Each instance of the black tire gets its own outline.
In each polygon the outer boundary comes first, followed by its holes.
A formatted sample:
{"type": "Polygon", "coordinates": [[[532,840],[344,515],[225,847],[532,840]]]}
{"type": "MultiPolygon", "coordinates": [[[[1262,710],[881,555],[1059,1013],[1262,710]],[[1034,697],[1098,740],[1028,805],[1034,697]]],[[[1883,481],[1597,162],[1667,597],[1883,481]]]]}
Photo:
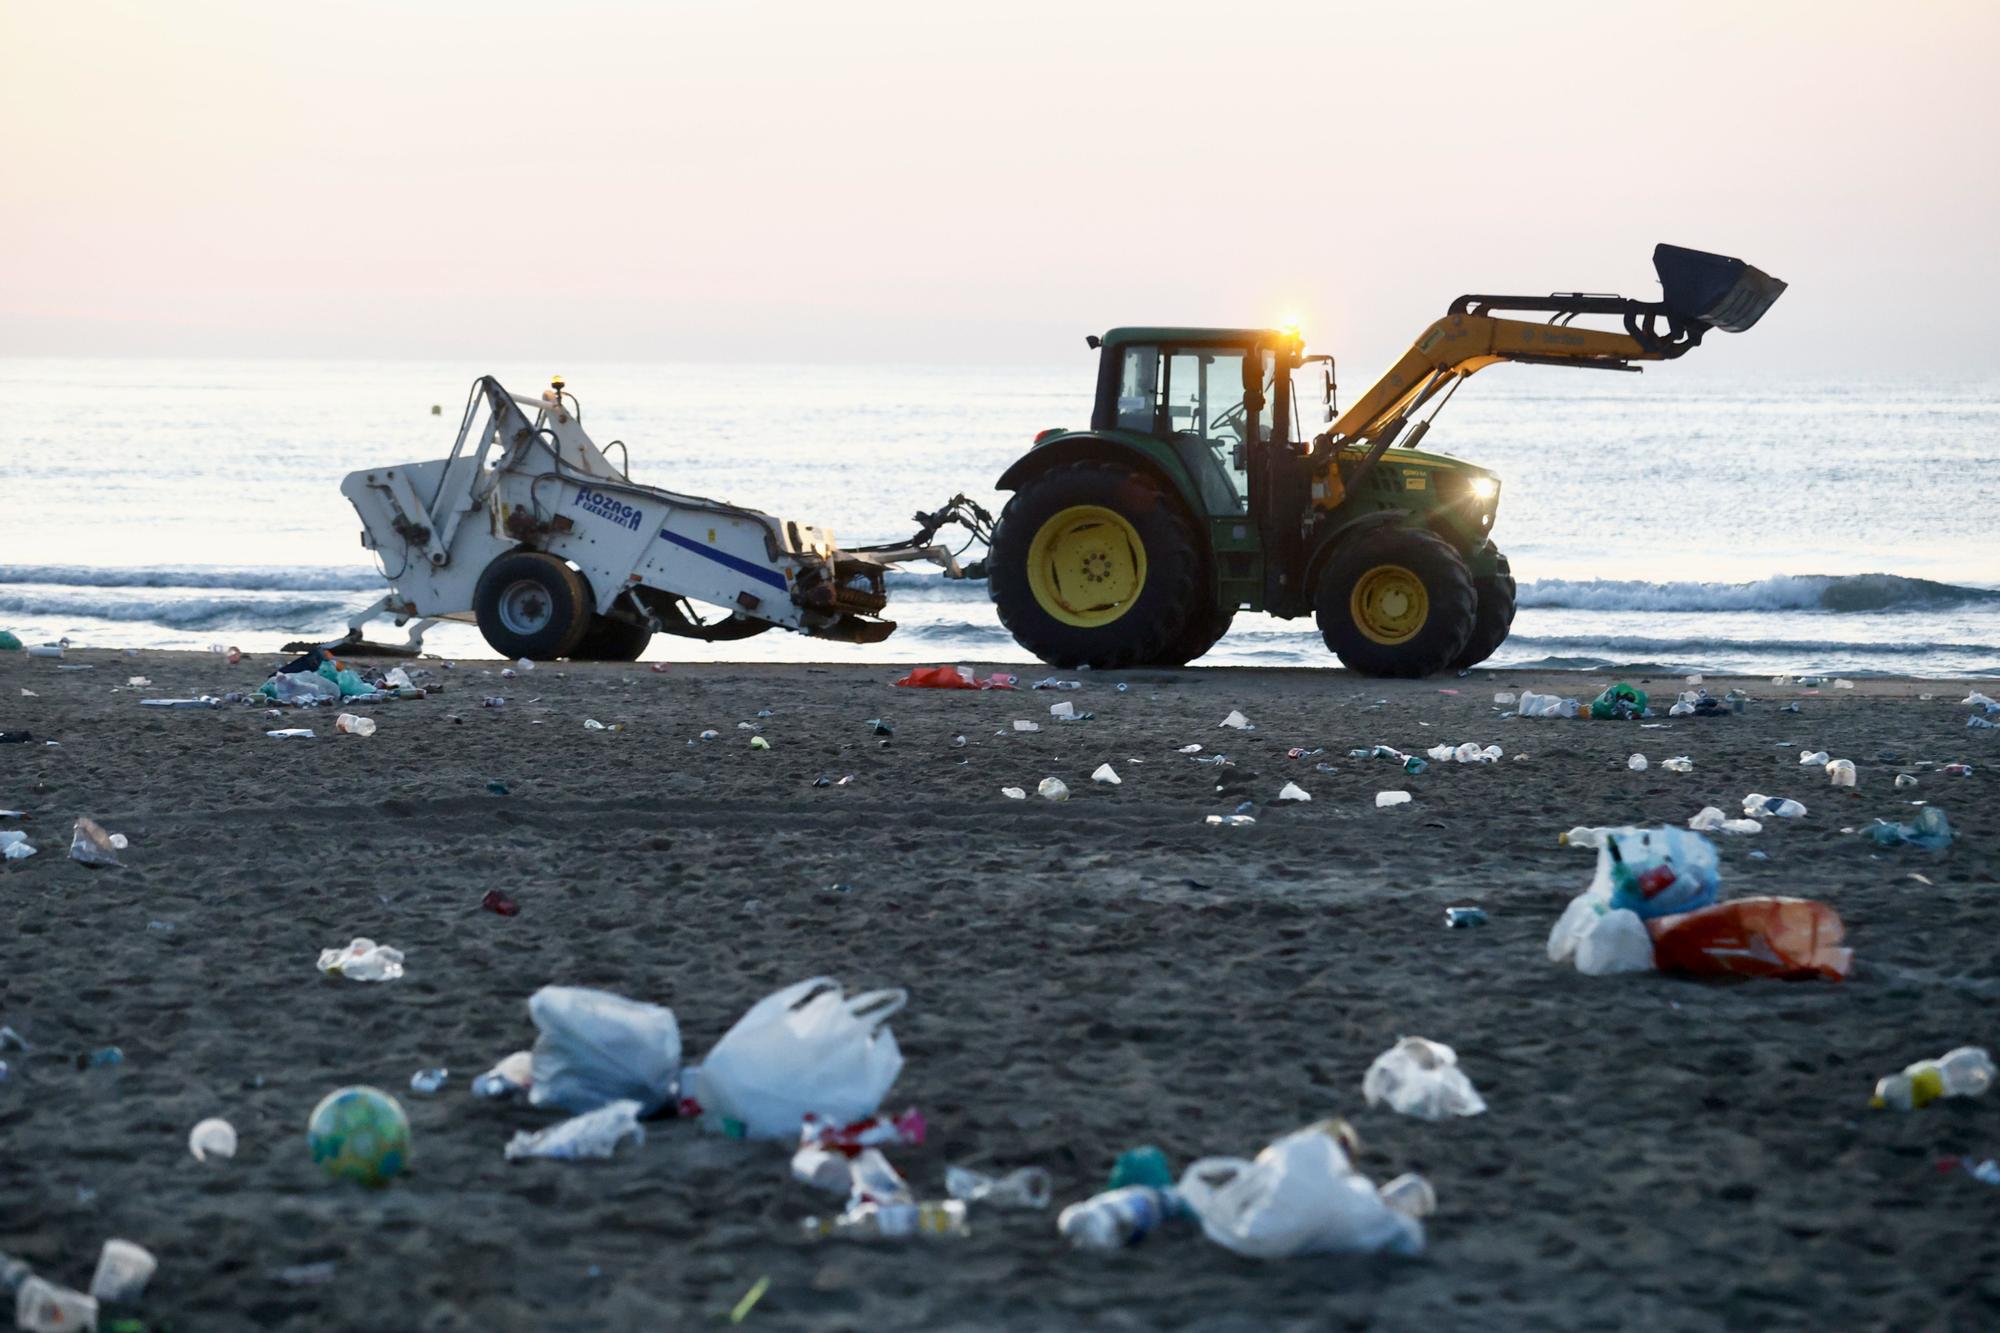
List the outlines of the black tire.
{"type": "Polygon", "coordinates": [[[1233,621],[1234,610],[1226,608],[1214,608],[1205,616],[1191,616],[1182,637],[1155,665],[1174,667],[1185,666],[1201,658],[1225,636],[1233,621]]]}
{"type": "Polygon", "coordinates": [[[503,658],[527,658],[533,661],[551,661],[568,655],[591,626],[594,605],[583,577],[561,560],[544,552],[516,551],[495,559],[480,576],[474,595],[474,611],[483,637],[503,658]]]}
{"type": "MultiPolygon", "coordinates": [[[[1015,493],[1003,512],[991,545],[988,579],[1000,620],[1020,645],[1047,663],[1066,668],[1114,669],[1162,661],[1185,637],[1191,617],[1207,615],[1206,590],[1201,586],[1202,550],[1193,524],[1177,500],[1148,475],[1112,463],[1083,461],[1052,468],[1028,481],[1015,493]],[[1041,530],[1066,511],[1079,506],[1108,510],[1130,528],[1137,540],[1145,574],[1129,604],[1098,625],[1079,625],[1057,617],[1036,595],[1029,559],[1041,530]]],[[[1117,544],[1128,540],[1105,523],[1105,538],[1117,544]]],[[[1046,587],[1054,580],[1053,565],[1042,576],[1046,587]]]]}
{"type": "Polygon", "coordinates": [[[652,631],[646,627],[600,615],[592,617],[589,627],[569,653],[571,659],[577,661],[631,662],[638,659],[650,642],[652,631]]]}
{"type": "Polygon", "coordinates": [[[1474,585],[1478,601],[1473,633],[1465,648],[1451,666],[1456,670],[1466,670],[1488,659],[1508,637],[1516,610],[1517,587],[1508,561],[1489,539],[1483,551],[1496,561],[1496,570],[1492,576],[1475,578],[1474,585]]]}
{"type": "MultiPolygon", "coordinates": [[[[1422,677],[1449,669],[1466,647],[1474,628],[1479,599],[1464,561],[1448,543],[1425,529],[1379,526],[1352,537],[1333,552],[1321,570],[1315,595],[1316,620],[1326,643],[1347,668],[1375,677],[1422,677]],[[1421,583],[1424,596],[1415,622],[1389,640],[1364,628],[1358,617],[1360,604],[1369,601],[1369,591],[1406,575],[1421,583]]],[[[1411,601],[1405,593],[1392,607],[1408,607],[1411,601]]]]}

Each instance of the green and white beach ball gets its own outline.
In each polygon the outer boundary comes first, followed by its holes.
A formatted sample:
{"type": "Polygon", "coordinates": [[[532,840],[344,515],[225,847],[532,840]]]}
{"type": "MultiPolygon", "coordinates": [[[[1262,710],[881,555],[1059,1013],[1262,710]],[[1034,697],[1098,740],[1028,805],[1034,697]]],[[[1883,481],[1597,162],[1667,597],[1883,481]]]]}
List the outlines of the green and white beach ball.
{"type": "Polygon", "coordinates": [[[314,1161],[333,1178],[353,1180],[372,1187],[381,1187],[406,1167],[410,1150],[410,1126],[404,1111],[393,1097],[373,1087],[351,1086],[329,1093],[312,1112],[308,1125],[308,1142],[314,1161]]]}

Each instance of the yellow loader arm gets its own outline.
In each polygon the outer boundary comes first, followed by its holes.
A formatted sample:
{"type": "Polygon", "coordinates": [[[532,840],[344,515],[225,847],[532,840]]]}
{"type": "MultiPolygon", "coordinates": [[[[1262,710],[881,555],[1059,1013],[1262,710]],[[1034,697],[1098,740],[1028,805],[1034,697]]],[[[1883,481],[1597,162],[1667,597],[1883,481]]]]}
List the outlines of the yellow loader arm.
{"type": "MultiPolygon", "coordinates": [[[[1559,293],[1536,297],[1466,295],[1453,302],[1449,313],[1429,326],[1412,347],[1315,442],[1311,454],[1314,505],[1327,510],[1337,506],[1404,432],[1414,414],[1442,393],[1438,409],[1460,382],[1484,367],[1505,361],[1637,371],[1635,362],[1671,360],[1696,346],[1711,327],[1739,333],[1754,325],[1787,285],[1736,259],[1661,243],[1653,255],[1664,293],[1660,302],[1644,302],[1607,294],[1559,293]],[[1621,317],[1623,331],[1578,327],[1571,322],[1581,314],[1621,317]],[[1546,323],[1495,317],[1492,310],[1536,311],[1550,314],[1546,323]]],[[[1399,442],[1414,448],[1435,418],[1435,410],[1399,442]]]]}

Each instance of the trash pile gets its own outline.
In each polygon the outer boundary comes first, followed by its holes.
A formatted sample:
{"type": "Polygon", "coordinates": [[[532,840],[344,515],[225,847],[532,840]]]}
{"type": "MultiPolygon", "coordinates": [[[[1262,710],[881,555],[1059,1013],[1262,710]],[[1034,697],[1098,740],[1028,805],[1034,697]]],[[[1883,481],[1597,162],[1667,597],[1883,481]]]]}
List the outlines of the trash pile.
{"type": "Polygon", "coordinates": [[[1842,946],[1844,930],[1838,913],[1827,904],[1789,897],[1750,897],[1723,902],[1719,898],[1719,862],[1715,847],[1696,832],[1670,827],[1572,831],[1568,840],[1581,844],[1578,834],[1598,833],[1598,860],[1592,884],[1571,902],[1550,932],[1547,949],[1551,962],[1570,962],[1587,976],[1658,970],[1710,976],[1729,974],[1770,977],[1845,979],[1851,965],[1851,951],[1842,946]]]}
{"type": "Polygon", "coordinates": [[[1011,690],[1017,688],[1018,678],[1010,674],[997,672],[983,679],[967,667],[936,666],[916,668],[892,683],[895,687],[973,690],[1011,690]]]}

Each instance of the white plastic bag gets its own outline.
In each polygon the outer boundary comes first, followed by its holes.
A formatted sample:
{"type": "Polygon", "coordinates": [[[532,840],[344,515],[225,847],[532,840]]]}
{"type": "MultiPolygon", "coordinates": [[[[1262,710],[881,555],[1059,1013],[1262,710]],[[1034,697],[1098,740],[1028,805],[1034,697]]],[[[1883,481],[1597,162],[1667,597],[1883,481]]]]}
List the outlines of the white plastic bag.
{"type": "Polygon", "coordinates": [[[1482,1114],[1488,1107],[1457,1063],[1455,1051],[1447,1045],[1419,1037],[1405,1037],[1373,1062],[1364,1077],[1363,1094],[1369,1106],[1385,1101],[1397,1112],[1430,1121],[1482,1114]]]}
{"type": "Polygon", "coordinates": [[[319,955],[317,965],[322,973],[341,976],[353,981],[378,982],[400,978],[404,973],[404,954],[398,949],[377,943],[365,937],[357,937],[344,949],[326,949],[319,955]]]}
{"type": "Polygon", "coordinates": [[[638,1123],[639,1103],[628,1099],[615,1101],[590,1112],[570,1118],[541,1131],[518,1131],[505,1147],[505,1158],[510,1161],[528,1158],[567,1160],[610,1158],[618,1146],[628,1138],[641,1145],[645,1139],[644,1127],[638,1123]]]}
{"type": "Polygon", "coordinates": [[[1624,909],[1612,909],[1597,917],[1576,945],[1575,962],[1578,971],[1587,975],[1600,976],[1653,970],[1655,966],[1654,946],[1643,920],[1634,912],[1624,909]]]}
{"type": "Polygon", "coordinates": [[[532,1055],[531,1104],[585,1113],[626,1098],[637,1103],[642,1114],[650,1114],[677,1096],[683,1045],[674,1013],[665,1007],[586,988],[545,985],[528,1000],[529,1011],[539,1033],[532,1055]]]}
{"type": "Polygon", "coordinates": [[[1425,1238],[1420,1221],[1388,1207],[1366,1177],[1354,1172],[1344,1149],[1327,1126],[1313,1126],[1285,1136],[1264,1149],[1253,1162],[1230,1158],[1200,1159],[1189,1166],[1179,1181],[1179,1193],[1213,1242],[1252,1258],[1280,1258],[1309,1253],[1370,1253],[1384,1251],[1411,1256],[1422,1253],[1425,1238]]]}
{"type": "Polygon", "coordinates": [[[904,1062],[887,1020],[907,1004],[906,990],[877,990],[849,998],[833,980],[821,977],[799,982],[757,1002],[708,1052],[692,1085],[708,1126],[754,1138],[795,1139],[807,1113],[840,1125],[875,1114],[904,1062]]]}

